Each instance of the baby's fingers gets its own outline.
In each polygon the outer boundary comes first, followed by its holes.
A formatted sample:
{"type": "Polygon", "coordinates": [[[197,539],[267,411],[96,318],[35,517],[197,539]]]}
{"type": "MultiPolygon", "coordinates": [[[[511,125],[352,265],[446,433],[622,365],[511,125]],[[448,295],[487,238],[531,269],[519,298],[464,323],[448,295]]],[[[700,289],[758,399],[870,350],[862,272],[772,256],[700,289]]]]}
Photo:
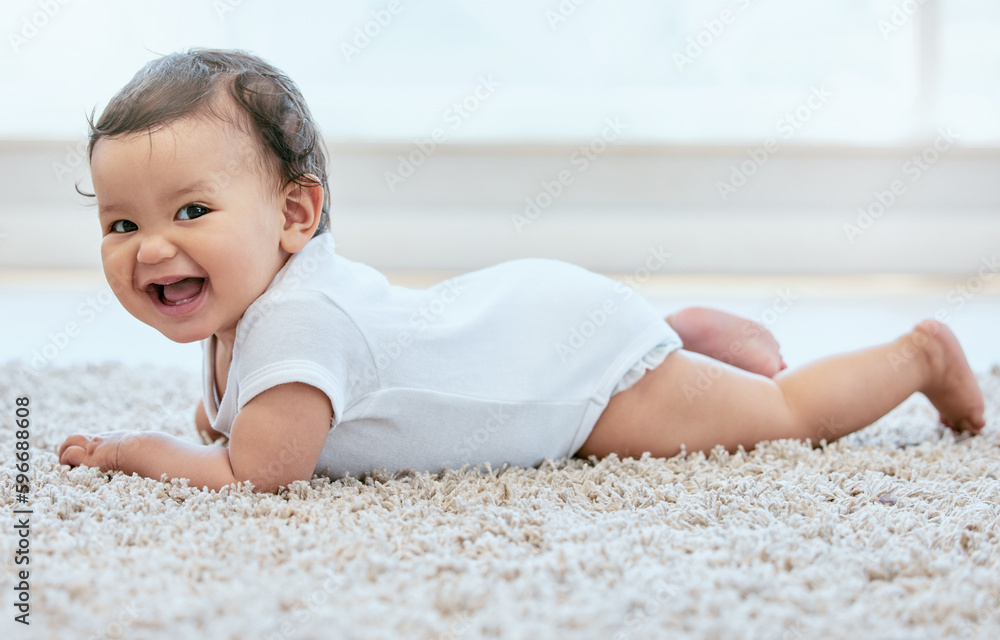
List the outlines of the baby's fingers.
{"type": "Polygon", "coordinates": [[[65,439],[64,442],[60,445],[58,453],[60,462],[62,463],[64,454],[69,447],[80,447],[86,443],[86,436],[81,434],[73,434],[65,439]]]}
{"type": "Polygon", "coordinates": [[[79,466],[85,462],[88,456],[87,452],[83,447],[75,445],[67,447],[60,452],[59,463],[71,466],[79,466]]]}
{"type": "Polygon", "coordinates": [[[93,439],[83,434],[73,434],[66,439],[60,446],[59,451],[59,463],[73,466],[78,466],[82,464],[87,460],[94,445],[93,439]]]}
{"type": "Polygon", "coordinates": [[[93,436],[82,434],[74,434],[68,437],[61,445],[59,451],[59,463],[73,466],[83,465],[100,468],[103,472],[117,468],[117,447],[121,437],[120,432],[115,432],[93,436]]]}

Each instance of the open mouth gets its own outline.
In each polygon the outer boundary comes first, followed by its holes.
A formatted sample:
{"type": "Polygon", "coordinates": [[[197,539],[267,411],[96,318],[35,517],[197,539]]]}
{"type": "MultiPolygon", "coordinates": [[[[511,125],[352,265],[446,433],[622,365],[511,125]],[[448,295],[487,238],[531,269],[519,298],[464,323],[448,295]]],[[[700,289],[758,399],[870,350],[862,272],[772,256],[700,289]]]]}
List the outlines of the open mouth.
{"type": "Polygon", "coordinates": [[[201,291],[204,285],[205,280],[202,278],[185,278],[176,282],[168,284],[154,284],[150,286],[155,288],[161,303],[173,306],[177,306],[194,299],[201,291]]]}
{"type": "Polygon", "coordinates": [[[160,310],[171,315],[186,312],[194,308],[200,300],[206,288],[206,279],[197,277],[188,277],[173,281],[155,282],[148,285],[146,289],[147,293],[160,310]]]}

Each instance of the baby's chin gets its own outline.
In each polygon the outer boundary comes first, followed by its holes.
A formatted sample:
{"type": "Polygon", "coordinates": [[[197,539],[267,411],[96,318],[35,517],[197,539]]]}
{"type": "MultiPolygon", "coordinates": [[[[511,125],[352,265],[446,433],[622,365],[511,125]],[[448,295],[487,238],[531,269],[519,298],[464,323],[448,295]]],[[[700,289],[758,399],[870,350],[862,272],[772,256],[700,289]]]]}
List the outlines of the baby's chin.
{"type": "Polygon", "coordinates": [[[162,335],[173,342],[183,344],[202,341],[212,336],[212,330],[195,327],[175,326],[166,326],[162,323],[150,322],[148,319],[135,314],[131,314],[144,324],[154,329],[162,335]]]}
{"type": "Polygon", "coordinates": [[[212,336],[212,332],[205,335],[177,336],[177,335],[160,330],[160,333],[173,342],[181,344],[185,344],[202,341],[212,336]]]}
{"type": "Polygon", "coordinates": [[[165,337],[176,343],[185,344],[195,342],[199,342],[209,338],[213,335],[212,329],[203,327],[185,326],[156,326],[155,328],[165,337]]]}

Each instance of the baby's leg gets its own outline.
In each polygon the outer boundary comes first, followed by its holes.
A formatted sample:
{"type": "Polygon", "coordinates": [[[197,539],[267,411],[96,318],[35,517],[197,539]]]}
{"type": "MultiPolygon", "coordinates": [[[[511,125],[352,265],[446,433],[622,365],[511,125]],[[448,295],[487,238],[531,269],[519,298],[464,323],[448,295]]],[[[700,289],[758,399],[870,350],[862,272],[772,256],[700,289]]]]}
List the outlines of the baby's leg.
{"type": "Polygon", "coordinates": [[[787,367],[781,356],[778,342],[768,330],[757,322],[718,310],[701,307],[689,307],[668,316],[665,321],[681,336],[684,349],[705,355],[751,372],[771,377],[787,367]]]}
{"type": "Polygon", "coordinates": [[[673,351],[660,366],[647,372],[633,387],[614,396],[577,455],[602,457],[610,453],[637,457],[647,450],[655,457],[672,457],[685,445],[688,451],[708,451],[720,444],[732,452],[742,445],[747,450],[763,440],[787,438],[831,441],[873,423],[916,391],[922,391],[939,410],[942,422],[953,429],[977,432],[984,426],[984,404],[980,389],[955,336],[945,325],[926,320],[905,336],[887,344],[823,359],[793,370],[787,370],[770,379],[685,350],[673,351]]]}

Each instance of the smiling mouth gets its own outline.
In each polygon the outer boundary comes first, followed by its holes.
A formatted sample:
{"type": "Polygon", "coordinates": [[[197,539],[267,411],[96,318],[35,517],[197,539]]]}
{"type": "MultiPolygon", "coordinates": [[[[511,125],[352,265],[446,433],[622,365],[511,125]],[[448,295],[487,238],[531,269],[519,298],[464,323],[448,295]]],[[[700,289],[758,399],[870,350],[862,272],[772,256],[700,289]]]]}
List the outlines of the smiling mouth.
{"type": "Polygon", "coordinates": [[[152,283],[147,288],[147,292],[154,297],[163,305],[170,307],[178,307],[190,302],[198,297],[204,289],[206,280],[204,278],[190,277],[167,283],[152,283]]]}

